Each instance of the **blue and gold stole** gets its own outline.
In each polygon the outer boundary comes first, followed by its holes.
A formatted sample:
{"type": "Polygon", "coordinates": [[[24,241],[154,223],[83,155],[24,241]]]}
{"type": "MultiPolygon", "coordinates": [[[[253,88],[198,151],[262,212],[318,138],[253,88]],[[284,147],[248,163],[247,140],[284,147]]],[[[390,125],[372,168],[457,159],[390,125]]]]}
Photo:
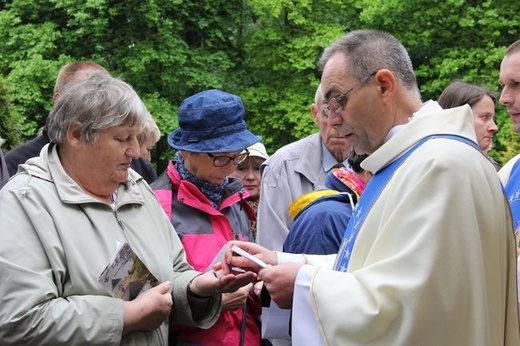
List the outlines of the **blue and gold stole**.
{"type": "Polygon", "coordinates": [[[348,223],[334,266],[334,270],[346,272],[348,267],[349,262],[358,233],[369,211],[377,198],[397,169],[417,148],[427,141],[434,138],[444,138],[458,140],[473,146],[479,150],[478,145],[474,142],[467,138],[455,135],[439,134],[435,134],[424,138],[416,144],[404,154],[396,160],[380,170],[370,179],[357,204],[348,223]]]}

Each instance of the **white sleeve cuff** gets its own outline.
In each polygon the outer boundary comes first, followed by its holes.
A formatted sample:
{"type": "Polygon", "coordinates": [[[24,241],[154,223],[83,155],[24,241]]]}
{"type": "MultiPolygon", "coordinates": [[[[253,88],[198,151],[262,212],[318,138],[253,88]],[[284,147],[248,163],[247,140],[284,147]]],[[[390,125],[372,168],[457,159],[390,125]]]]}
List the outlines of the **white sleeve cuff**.
{"type": "Polygon", "coordinates": [[[305,264],[305,259],[304,255],[300,254],[296,254],[281,252],[276,252],[278,260],[278,264],[289,263],[296,263],[305,264]]]}
{"type": "Polygon", "coordinates": [[[309,265],[304,265],[299,271],[296,280],[294,289],[292,321],[291,325],[292,329],[292,341],[294,345],[314,345],[319,346],[324,344],[320,329],[316,321],[311,296],[311,280],[316,270],[320,270],[317,267],[309,265]]]}

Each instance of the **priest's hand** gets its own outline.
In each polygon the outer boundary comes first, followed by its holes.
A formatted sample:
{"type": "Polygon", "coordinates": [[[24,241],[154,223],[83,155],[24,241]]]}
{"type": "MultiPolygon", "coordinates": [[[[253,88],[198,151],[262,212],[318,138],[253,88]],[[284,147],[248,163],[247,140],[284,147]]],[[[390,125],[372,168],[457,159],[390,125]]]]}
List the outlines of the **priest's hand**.
{"type": "Polygon", "coordinates": [[[294,289],[297,274],[303,265],[296,263],[287,263],[268,267],[260,270],[258,274],[264,285],[270,294],[272,300],[275,301],[278,306],[283,309],[288,309],[292,308],[294,289]]]}
{"type": "Polygon", "coordinates": [[[237,267],[247,271],[258,272],[261,268],[261,266],[249,259],[233,251],[233,246],[236,246],[268,265],[276,265],[278,261],[276,252],[267,249],[257,244],[249,242],[233,241],[229,241],[226,246],[223,253],[222,268],[226,273],[233,272],[233,267],[237,267]]]}

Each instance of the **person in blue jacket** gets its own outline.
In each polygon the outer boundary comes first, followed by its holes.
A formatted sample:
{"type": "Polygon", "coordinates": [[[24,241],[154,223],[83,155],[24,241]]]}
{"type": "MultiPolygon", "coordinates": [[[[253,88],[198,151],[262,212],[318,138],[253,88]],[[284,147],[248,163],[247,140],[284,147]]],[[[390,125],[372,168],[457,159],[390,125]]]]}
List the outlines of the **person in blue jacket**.
{"type": "Polygon", "coordinates": [[[350,219],[351,214],[358,199],[370,177],[370,173],[362,169],[360,164],[368,155],[357,155],[353,150],[348,159],[351,169],[343,167],[331,170],[327,175],[323,187],[318,187],[315,191],[308,193],[293,201],[289,208],[289,213],[294,220],[283,247],[283,252],[313,254],[334,254],[338,252],[347,225],[350,219]]]}

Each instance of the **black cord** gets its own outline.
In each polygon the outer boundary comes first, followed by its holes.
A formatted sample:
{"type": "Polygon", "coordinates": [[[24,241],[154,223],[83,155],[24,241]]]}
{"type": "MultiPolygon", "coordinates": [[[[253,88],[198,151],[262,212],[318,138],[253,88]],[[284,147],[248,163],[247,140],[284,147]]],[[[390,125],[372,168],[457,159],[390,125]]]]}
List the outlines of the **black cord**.
{"type": "Polygon", "coordinates": [[[245,337],[247,322],[247,299],[246,302],[244,304],[243,311],[243,315],[241,327],[240,344],[240,346],[244,346],[245,344],[245,337]]]}

